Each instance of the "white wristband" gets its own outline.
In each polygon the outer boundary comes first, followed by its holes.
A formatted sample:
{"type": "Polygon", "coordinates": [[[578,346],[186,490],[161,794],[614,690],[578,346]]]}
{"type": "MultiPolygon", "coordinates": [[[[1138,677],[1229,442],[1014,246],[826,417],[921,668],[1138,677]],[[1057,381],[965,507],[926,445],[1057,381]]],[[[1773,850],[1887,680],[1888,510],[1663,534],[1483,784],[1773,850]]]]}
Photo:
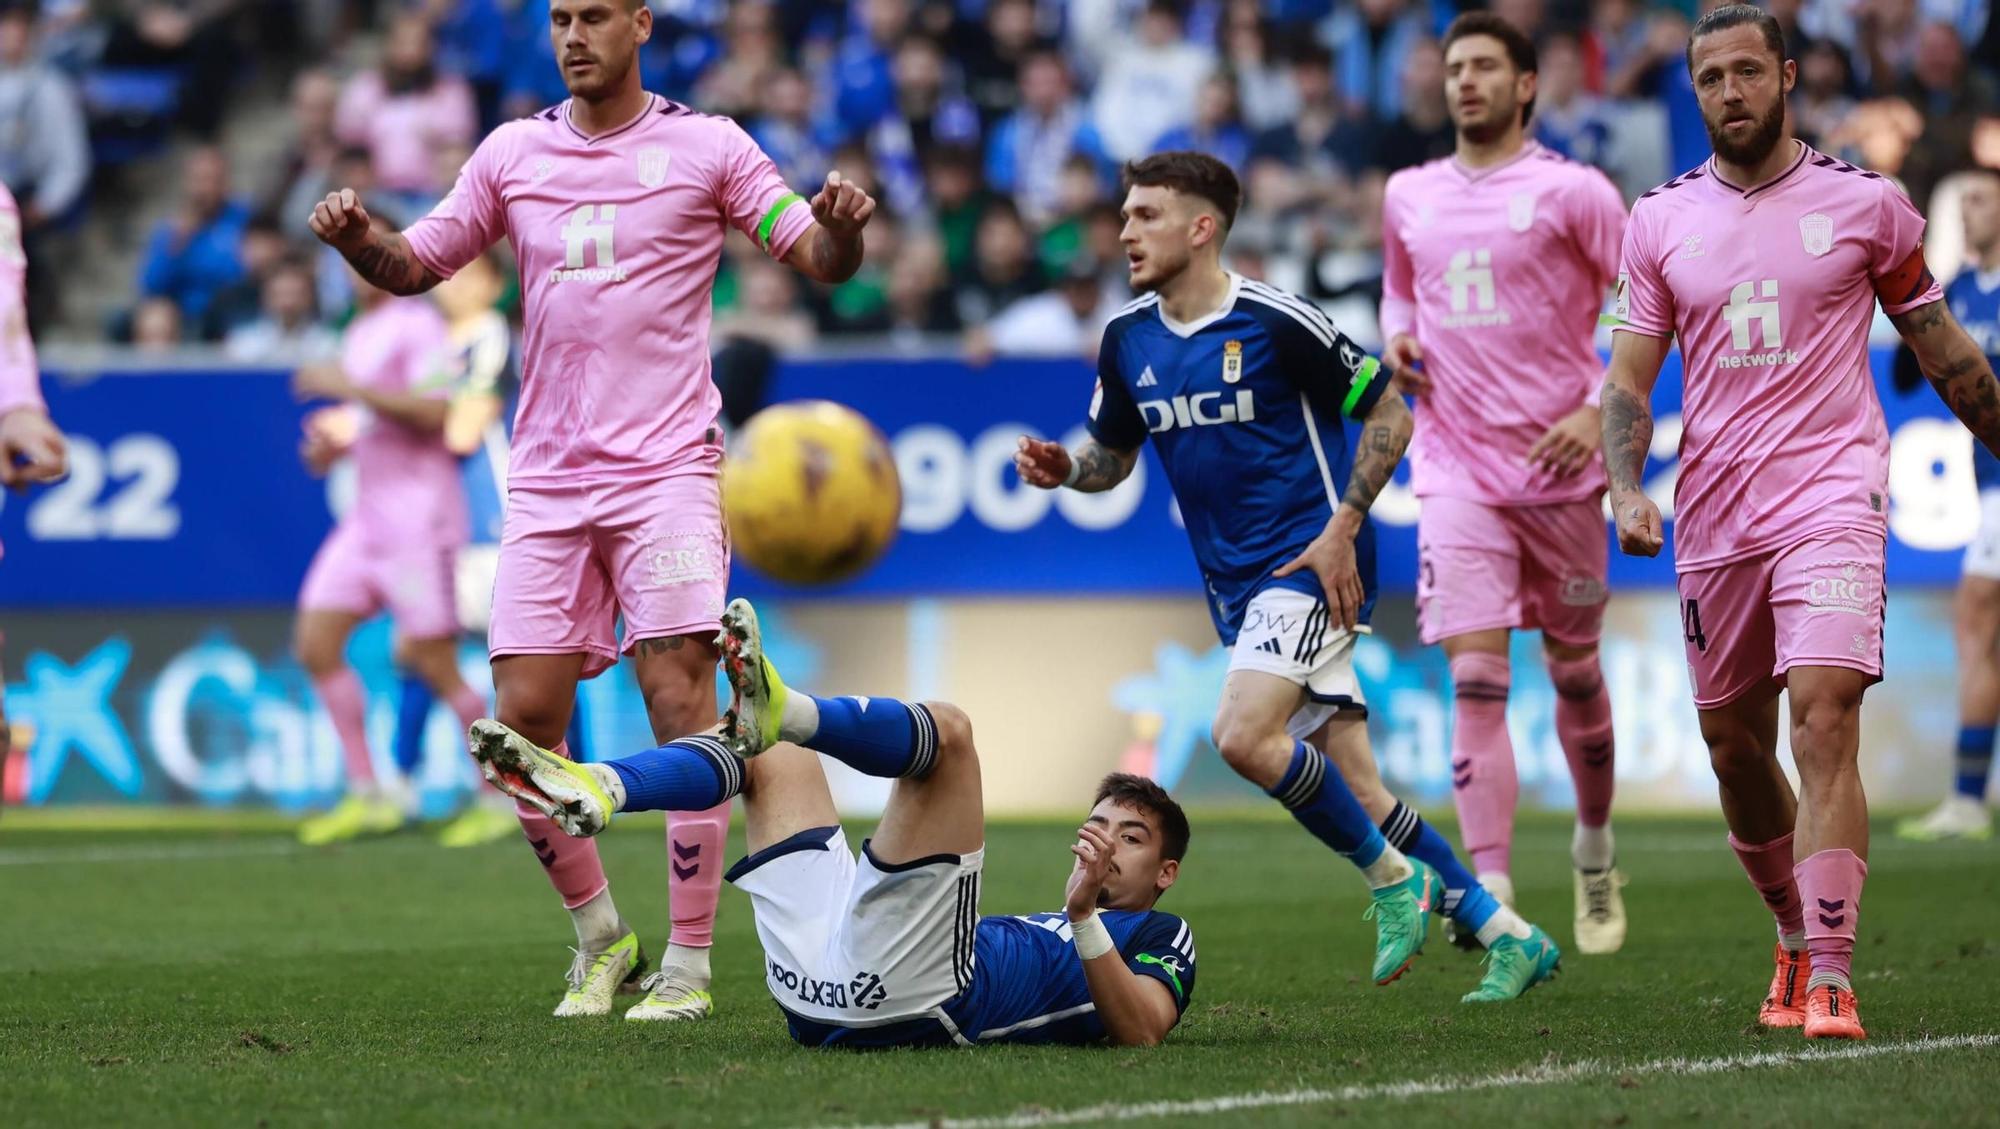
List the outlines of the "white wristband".
{"type": "Polygon", "coordinates": [[[1062,484],[1065,487],[1074,488],[1081,477],[1083,468],[1080,461],[1072,453],[1071,458],[1071,467],[1062,484]]]}
{"type": "Polygon", "coordinates": [[[1088,918],[1080,922],[1071,921],[1071,928],[1076,950],[1080,958],[1087,961],[1115,951],[1116,947],[1098,912],[1094,909],[1088,918]]]}

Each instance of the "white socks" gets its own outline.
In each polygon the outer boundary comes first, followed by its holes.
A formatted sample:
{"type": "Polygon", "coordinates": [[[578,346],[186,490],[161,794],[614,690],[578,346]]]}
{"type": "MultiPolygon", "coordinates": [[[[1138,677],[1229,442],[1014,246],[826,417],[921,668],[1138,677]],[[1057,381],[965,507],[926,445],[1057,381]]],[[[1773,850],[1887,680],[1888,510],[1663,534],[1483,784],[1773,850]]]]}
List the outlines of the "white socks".
{"type": "Polygon", "coordinates": [[[695,982],[695,986],[705,989],[709,985],[711,978],[709,958],[711,948],[687,946],[675,943],[670,943],[661,962],[662,970],[679,970],[679,979],[695,982]]]}
{"type": "Polygon", "coordinates": [[[582,905],[570,910],[580,948],[587,952],[601,951],[630,931],[620,917],[607,888],[582,905]]]}
{"type": "Polygon", "coordinates": [[[1407,881],[1414,874],[1414,869],[1403,854],[1395,846],[1386,846],[1380,856],[1372,863],[1367,866],[1360,868],[1371,889],[1382,889],[1407,881]]]}
{"type": "Polygon", "coordinates": [[[627,800],[627,792],[622,779],[618,772],[607,764],[589,763],[582,766],[604,790],[611,800],[614,811],[623,811],[627,800]]]}
{"type": "Polygon", "coordinates": [[[1476,936],[1482,947],[1489,948],[1503,936],[1510,936],[1525,941],[1532,935],[1532,930],[1528,923],[1503,902],[1499,908],[1477,932],[1476,936]]]}
{"type": "Polygon", "coordinates": [[[807,694],[792,689],[787,695],[782,710],[779,735],[782,740],[797,744],[810,740],[817,733],[819,726],[819,710],[816,700],[807,694]]]}
{"type": "Polygon", "coordinates": [[[1613,833],[1609,823],[1599,827],[1587,827],[1579,823],[1575,826],[1571,850],[1573,863],[1576,869],[1589,873],[1600,872],[1610,869],[1615,860],[1615,846],[1613,833]]]}

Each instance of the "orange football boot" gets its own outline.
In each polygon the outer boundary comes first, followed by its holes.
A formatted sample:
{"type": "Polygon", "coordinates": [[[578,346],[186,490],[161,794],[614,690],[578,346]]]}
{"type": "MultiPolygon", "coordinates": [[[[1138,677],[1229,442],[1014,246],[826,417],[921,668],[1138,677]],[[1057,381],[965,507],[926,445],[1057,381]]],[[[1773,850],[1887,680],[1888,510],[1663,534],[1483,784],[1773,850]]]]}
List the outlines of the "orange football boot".
{"type": "Polygon", "coordinates": [[[1768,994],[1760,1008],[1757,1021],[1761,1026],[1773,1028],[1795,1028],[1807,1024],[1806,988],[1810,975],[1810,960],[1806,950],[1792,951],[1780,943],[1775,946],[1775,971],[1768,994]]]}
{"type": "Polygon", "coordinates": [[[1854,993],[1850,989],[1829,984],[1808,988],[1803,1035],[1810,1039],[1836,1039],[1863,1040],[1867,1037],[1859,1017],[1854,993]]]}

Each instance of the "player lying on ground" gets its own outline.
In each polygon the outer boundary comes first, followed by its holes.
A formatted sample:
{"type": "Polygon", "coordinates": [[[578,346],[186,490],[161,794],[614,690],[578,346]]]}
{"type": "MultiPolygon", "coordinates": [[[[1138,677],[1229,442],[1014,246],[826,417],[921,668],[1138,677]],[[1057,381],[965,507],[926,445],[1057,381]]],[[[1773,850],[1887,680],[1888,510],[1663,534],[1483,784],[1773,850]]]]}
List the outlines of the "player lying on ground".
{"type": "Polygon", "coordinates": [[[596,835],[617,811],[698,809],[744,795],[749,854],[727,876],[751,897],[770,988],[796,1040],[810,1046],[886,1047],[1011,1042],[1158,1044],[1180,1020],[1195,984],[1195,944],[1187,922],[1152,908],[1176,880],[1189,835],[1180,807],[1153,782],[1120,773],[1106,777],[1076,840],[1063,911],[1019,917],[977,915],[984,832],[981,775],[968,718],[954,706],[874,697],[816,698],[786,687],[761,651],[757,619],[749,604],[738,599],[725,611],[718,643],[736,701],[717,730],[604,764],[579,765],[536,746],[494,721],[475,722],[470,745],[489,779],[577,836],[596,835]],[[865,773],[897,780],[882,820],[857,857],[850,854],[817,756],[825,753],[865,773]]]}
{"type": "Polygon", "coordinates": [[[1383,369],[1310,302],[1223,270],[1219,257],[1241,195],[1229,167],[1204,154],[1170,151],[1127,166],[1123,234],[1133,288],[1145,295],[1121,310],[1105,330],[1087,441],[1074,452],[1036,437],[1022,437],[1015,464],[1024,482],[1046,489],[1112,490],[1130,474],[1149,432],[1170,479],[1202,574],[1217,635],[1233,650],[1213,740],[1230,767],[1283,804],[1308,831],[1357,866],[1373,891],[1378,936],[1373,975],[1378,985],[1395,981],[1426,943],[1429,910],[1440,908],[1491,952],[1487,974],[1466,1002],[1515,999],[1555,970],[1560,954],[1551,940],[1485,891],[1438,833],[1382,786],[1366,730],[1367,709],[1351,660],[1374,603],[1374,543],[1367,512],[1394,472],[1411,433],[1411,416],[1383,369]],[[1344,496],[1335,496],[1332,469],[1346,461],[1343,419],[1359,421],[1362,435],[1344,496]]]}

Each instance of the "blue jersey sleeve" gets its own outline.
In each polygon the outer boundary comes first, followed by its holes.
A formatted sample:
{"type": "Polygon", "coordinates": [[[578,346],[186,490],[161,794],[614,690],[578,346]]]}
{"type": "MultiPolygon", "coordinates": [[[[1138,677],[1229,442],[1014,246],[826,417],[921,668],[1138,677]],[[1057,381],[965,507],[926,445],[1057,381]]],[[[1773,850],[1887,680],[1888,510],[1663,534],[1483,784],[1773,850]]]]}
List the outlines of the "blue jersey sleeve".
{"type": "Polygon", "coordinates": [[[1195,980],[1195,947],[1190,926],[1177,916],[1156,911],[1128,940],[1121,953],[1130,969],[1136,974],[1158,980],[1172,991],[1178,1012],[1184,1013],[1191,999],[1195,980]]]}
{"type": "Polygon", "coordinates": [[[1115,323],[1105,329],[1100,348],[1097,385],[1091,401],[1087,427],[1091,435],[1103,446],[1120,451],[1130,451],[1142,446],[1148,433],[1145,422],[1122,375],[1118,354],[1118,327],[1115,323]]]}
{"type": "Polygon", "coordinates": [[[1304,393],[1322,413],[1356,420],[1366,416],[1389,385],[1389,371],[1344,333],[1318,307],[1301,298],[1258,283],[1245,282],[1242,296],[1251,300],[1249,307],[1271,336],[1279,364],[1287,379],[1304,393]]]}

